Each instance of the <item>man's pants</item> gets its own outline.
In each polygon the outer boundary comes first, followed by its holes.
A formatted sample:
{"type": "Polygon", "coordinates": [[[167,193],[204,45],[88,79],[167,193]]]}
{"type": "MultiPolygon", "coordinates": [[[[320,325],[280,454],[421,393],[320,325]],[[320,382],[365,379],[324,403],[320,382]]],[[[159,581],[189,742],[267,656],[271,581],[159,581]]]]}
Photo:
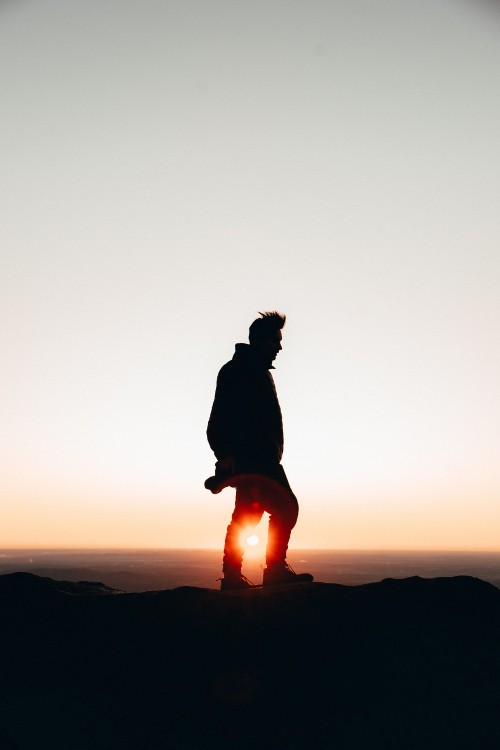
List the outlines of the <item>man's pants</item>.
{"type": "Polygon", "coordinates": [[[242,474],[236,478],[236,500],[231,522],[227,528],[224,549],[223,572],[240,572],[244,551],[242,536],[250,534],[260,521],[264,512],[270,513],[266,557],[267,565],[285,562],[291,531],[296,523],[298,515],[298,502],[290,487],[285,472],[280,464],[265,468],[265,474],[261,473],[242,474]]]}

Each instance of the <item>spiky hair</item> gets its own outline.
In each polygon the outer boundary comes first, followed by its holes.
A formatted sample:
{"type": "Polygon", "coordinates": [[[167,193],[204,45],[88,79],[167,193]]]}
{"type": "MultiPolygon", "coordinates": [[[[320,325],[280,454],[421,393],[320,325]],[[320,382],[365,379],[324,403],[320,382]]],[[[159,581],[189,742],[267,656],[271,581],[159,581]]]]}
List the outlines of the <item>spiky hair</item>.
{"type": "Polygon", "coordinates": [[[250,326],[249,333],[249,340],[251,344],[254,341],[265,339],[271,337],[276,331],[281,329],[284,327],[286,320],[286,316],[276,311],[268,311],[266,312],[259,312],[260,318],[256,318],[250,326]]]}

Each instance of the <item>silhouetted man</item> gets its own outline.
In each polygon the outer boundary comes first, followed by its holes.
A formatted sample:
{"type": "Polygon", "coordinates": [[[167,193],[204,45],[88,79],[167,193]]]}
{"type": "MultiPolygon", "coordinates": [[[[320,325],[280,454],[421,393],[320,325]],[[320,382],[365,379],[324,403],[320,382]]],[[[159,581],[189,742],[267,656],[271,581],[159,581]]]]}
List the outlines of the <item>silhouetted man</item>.
{"type": "Polygon", "coordinates": [[[250,325],[249,344],[237,343],[232,360],[225,364],[218,374],[216,391],[207,430],[208,441],[217,459],[215,476],[205,481],[205,486],[215,493],[227,486],[236,487],[236,501],[232,519],[227,529],[224,548],[222,590],[251,588],[252,584],[241,573],[244,550],[242,540],[260,521],[264,512],[270,514],[263,585],[314,580],[310,574],[296,574],[285,561],[290,535],[298,517],[298,503],[280,463],[284,445],[282,417],[271,371],[274,360],[281,349],[282,331],[286,317],[276,312],[265,312],[250,325]]]}

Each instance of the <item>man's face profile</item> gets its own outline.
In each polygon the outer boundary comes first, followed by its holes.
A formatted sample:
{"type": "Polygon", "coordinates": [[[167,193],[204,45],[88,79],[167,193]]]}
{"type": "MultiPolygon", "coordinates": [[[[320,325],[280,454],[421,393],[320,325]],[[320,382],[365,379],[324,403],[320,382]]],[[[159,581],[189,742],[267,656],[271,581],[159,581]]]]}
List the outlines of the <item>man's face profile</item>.
{"type": "Polygon", "coordinates": [[[273,362],[279,352],[282,348],[281,342],[282,340],[282,332],[279,328],[276,332],[267,338],[259,340],[255,343],[259,350],[268,358],[273,362]]]}

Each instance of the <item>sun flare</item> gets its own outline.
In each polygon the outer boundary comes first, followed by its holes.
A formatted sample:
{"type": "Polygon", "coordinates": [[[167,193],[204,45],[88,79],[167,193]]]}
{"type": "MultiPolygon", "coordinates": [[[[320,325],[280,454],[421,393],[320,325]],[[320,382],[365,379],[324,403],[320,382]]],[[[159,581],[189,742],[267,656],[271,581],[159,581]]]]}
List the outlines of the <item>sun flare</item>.
{"type": "Polygon", "coordinates": [[[257,535],[253,534],[246,538],[246,541],[247,545],[252,547],[258,545],[259,541],[259,537],[257,535]]]}

